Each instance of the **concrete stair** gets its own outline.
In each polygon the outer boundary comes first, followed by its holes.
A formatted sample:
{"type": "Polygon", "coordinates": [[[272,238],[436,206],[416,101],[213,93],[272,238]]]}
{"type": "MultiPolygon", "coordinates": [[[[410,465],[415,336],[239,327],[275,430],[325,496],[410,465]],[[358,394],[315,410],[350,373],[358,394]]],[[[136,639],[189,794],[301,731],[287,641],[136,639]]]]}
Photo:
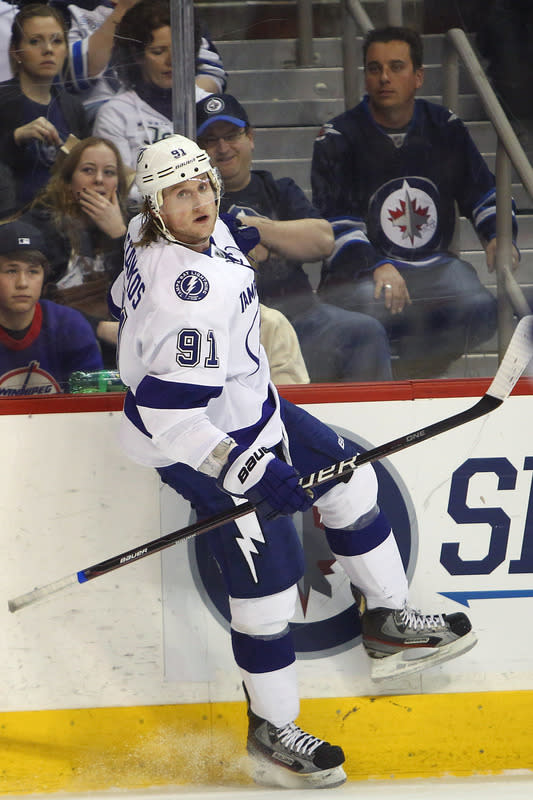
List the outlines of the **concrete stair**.
{"type": "MultiPolygon", "coordinates": [[[[246,108],[255,131],[254,168],[270,170],[275,177],[291,176],[310,195],[310,168],[313,143],[321,124],[344,110],[341,40],[338,36],[325,36],[313,40],[313,67],[296,68],[297,42],[295,38],[241,40],[230,37],[215,41],[228,72],[228,91],[236,96],[246,108]]],[[[460,88],[459,115],[467,124],[475,142],[493,171],[495,166],[496,135],[486,118],[481,104],[464,74],[460,74],[460,88]]],[[[533,202],[515,175],[513,176],[513,193],[519,212],[519,246],[523,257],[516,277],[524,288],[533,288],[533,214],[528,213],[533,207],[533,202]]],[[[425,58],[425,79],[421,96],[438,103],[442,102],[442,59],[444,40],[441,35],[424,36],[425,58]]],[[[476,352],[462,358],[448,369],[448,377],[473,377],[493,375],[497,364],[497,337],[476,352]]],[[[491,291],[495,291],[495,276],[487,271],[483,250],[469,222],[461,218],[459,240],[462,256],[476,267],[482,280],[491,291]]],[[[320,271],[320,264],[309,264],[307,268],[313,282],[317,284],[320,271]]],[[[361,39],[355,39],[354,48],[361,50],[361,39]]]]}

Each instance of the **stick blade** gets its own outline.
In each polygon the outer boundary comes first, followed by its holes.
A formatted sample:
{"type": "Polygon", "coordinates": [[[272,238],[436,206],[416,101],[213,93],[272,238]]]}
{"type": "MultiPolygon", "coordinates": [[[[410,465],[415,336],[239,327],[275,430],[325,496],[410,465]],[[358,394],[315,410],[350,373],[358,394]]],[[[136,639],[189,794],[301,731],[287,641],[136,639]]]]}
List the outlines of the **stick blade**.
{"type": "Polygon", "coordinates": [[[520,319],[496,374],[486,393],[502,401],[509,395],[529,363],[533,355],[533,313],[520,319]]]}

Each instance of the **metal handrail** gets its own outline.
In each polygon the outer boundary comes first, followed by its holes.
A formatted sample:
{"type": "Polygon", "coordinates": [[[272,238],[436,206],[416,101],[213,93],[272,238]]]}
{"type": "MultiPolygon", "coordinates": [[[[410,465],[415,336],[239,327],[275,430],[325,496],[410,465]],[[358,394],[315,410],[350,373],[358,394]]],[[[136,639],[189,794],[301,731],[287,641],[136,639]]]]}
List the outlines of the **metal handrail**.
{"type": "Polygon", "coordinates": [[[296,57],[296,62],[298,66],[304,67],[313,65],[313,19],[312,0],[298,0],[298,43],[296,57]]]}
{"type": "MultiPolygon", "coordinates": [[[[516,171],[529,194],[533,199],[533,169],[490,83],[485,74],[477,56],[463,30],[456,28],[447,31],[446,40],[452,47],[451,53],[456,52],[474,85],[488,116],[505,148],[516,171]]],[[[452,108],[457,108],[458,86],[458,70],[454,70],[453,80],[455,87],[451,88],[451,83],[446,74],[451,68],[450,47],[445,68],[445,77],[443,99],[444,104],[452,108]]]]}
{"type": "MultiPolygon", "coordinates": [[[[297,65],[303,67],[313,65],[313,23],[312,0],[297,0],[298,6],[297,10],[298,18],[298,34],[296,60],[297,65]]],[[[366,34],[373,26],[367,14],[359,0],[346,0],[346,4],[349,8],[348,18],[353,18],[362,32],[366,34]]],[[[403,11],[402,0],[386,0],[386,17],[389,25],[403,25],[403,11]]],[[[343,18],[342,24],[343,40],[345,37],[345,23],[346,16],[342,7],[341,11],[343,18]]]]}
{"type": "Polygon", "coordinates": [[[195,76],[194,27],[194,13],[192,0],[170,0],[171,41],[172,45],[172,105],[173,127],[174,132],[183,134],[193,140],[196,136],[195,76]]]}
{"type": "Polygon", "coordinates": [[[497,238],[496,266],[498,307],[498,338],[499,354],[501,359],[513,330],[513,310],[520,316],[531,312],[523,292],[512,272],[512,249],[511,210],[512,206],[511,169],[512,164],[529,195],[533,198],[533,169],[464,31],[455,27],[447,32],[444,65],[443,103],[457,112],[459,92],[459,59],[474,86],[488,117],[496,132],[497,138],[496,169],[496,206],[497,238]]]}

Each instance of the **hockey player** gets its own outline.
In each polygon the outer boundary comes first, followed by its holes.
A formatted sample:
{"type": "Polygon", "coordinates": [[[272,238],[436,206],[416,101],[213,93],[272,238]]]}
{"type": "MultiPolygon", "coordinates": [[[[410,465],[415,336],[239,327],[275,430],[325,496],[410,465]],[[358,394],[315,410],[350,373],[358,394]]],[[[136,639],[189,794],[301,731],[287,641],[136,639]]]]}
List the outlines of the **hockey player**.
{"type": "Polygon", "coordinates": [[[144,212],[131,221],[126,241],[124,269],[111,290],[115,313],[120,315],[119,359],[121,379],[128,385],[121,430],[122,443],[132,459],[156,468],[162,480],[188,500],[201,519],[249,499],[258,511],[207,534],[229,594],[232,646],[248,702],[249,727],[247,744],[258,783],[312,788],[334,786],[345,781],[343,749],[301,730],[295,723],[299,708],[294,646],[288,623],[294,613],[298,581],[304,572],[303,552],[291,515],[315,505],[321,517],[330,547],[356,589],[362,610],[363,641],[371,658],[388,674],[406,674],[466,652],[476,641],[466,615],[423,615],[407,606],[407,581],[391,527],[377,504],[377,478],[371,465],[357,470],[349,479],[319,486],[312,494],[299,487],[298,476],[354,455],[356,446],[298,407],[281,399],[270,381],[267,361],[259,340],[259,310],[254,271],[243,251],[258,241],[254,228],[232,231],[217,215],[221,186],[206,152],[186,138],[175,134],[140,151],[135,181],[145,199],[144,212]]]}
{"type": "Polygon", "coordinates": [[[69,376],[74,371],[92,371],[103,369],[102,357],[95,337],[89,324],[79,311],[39,298],[49,266],[45,253],[45,242],[39,231],[26,223],[18,220],[0,226],[0,398],[22,395],[47,395],[67,390],[69,376]]]}
{"type": "MultiPolygon", "coordinates": [[[[407,28],[392,27],[370,31],[363,47],[367,96],[357,105],[325,124],[314,144],[312,167],[313,203],[334,224],[337,247],[324,264],[320,292],[330,302],[377,317],[386,328],[399,358],[395,366],[395,377],[432,377],[441,374],[453,360],[490,338],[497,328],[496,300],[479,279],[473,266],[452,252],[457,203],[460,213],[471,221],[486,250],[488,269],[493,270],[496,247],[495,180],[461,120],[447,109],[414,96],[423,84],[422,43],[420,35],[407,28]]],[[[514,268],[518,263],[518,254],[515,250],[514,268]]]]}

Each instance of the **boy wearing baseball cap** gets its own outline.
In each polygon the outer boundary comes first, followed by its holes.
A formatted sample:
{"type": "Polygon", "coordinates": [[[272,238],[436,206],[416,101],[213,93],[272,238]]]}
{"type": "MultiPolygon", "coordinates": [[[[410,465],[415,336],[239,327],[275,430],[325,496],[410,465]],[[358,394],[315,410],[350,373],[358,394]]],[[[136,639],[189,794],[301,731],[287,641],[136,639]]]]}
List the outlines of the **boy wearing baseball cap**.
{"type": "Polygon", "coordinates": [[[45,242],[39,230],[19,220],[0,225],[0,398],[28,395],[48,395],[67,390],[69,376],[74,370],[92,371],[103,369],[102,355],[92,329],[81,313],[71,308],[40,298],[49,269],[45,242]]]}

